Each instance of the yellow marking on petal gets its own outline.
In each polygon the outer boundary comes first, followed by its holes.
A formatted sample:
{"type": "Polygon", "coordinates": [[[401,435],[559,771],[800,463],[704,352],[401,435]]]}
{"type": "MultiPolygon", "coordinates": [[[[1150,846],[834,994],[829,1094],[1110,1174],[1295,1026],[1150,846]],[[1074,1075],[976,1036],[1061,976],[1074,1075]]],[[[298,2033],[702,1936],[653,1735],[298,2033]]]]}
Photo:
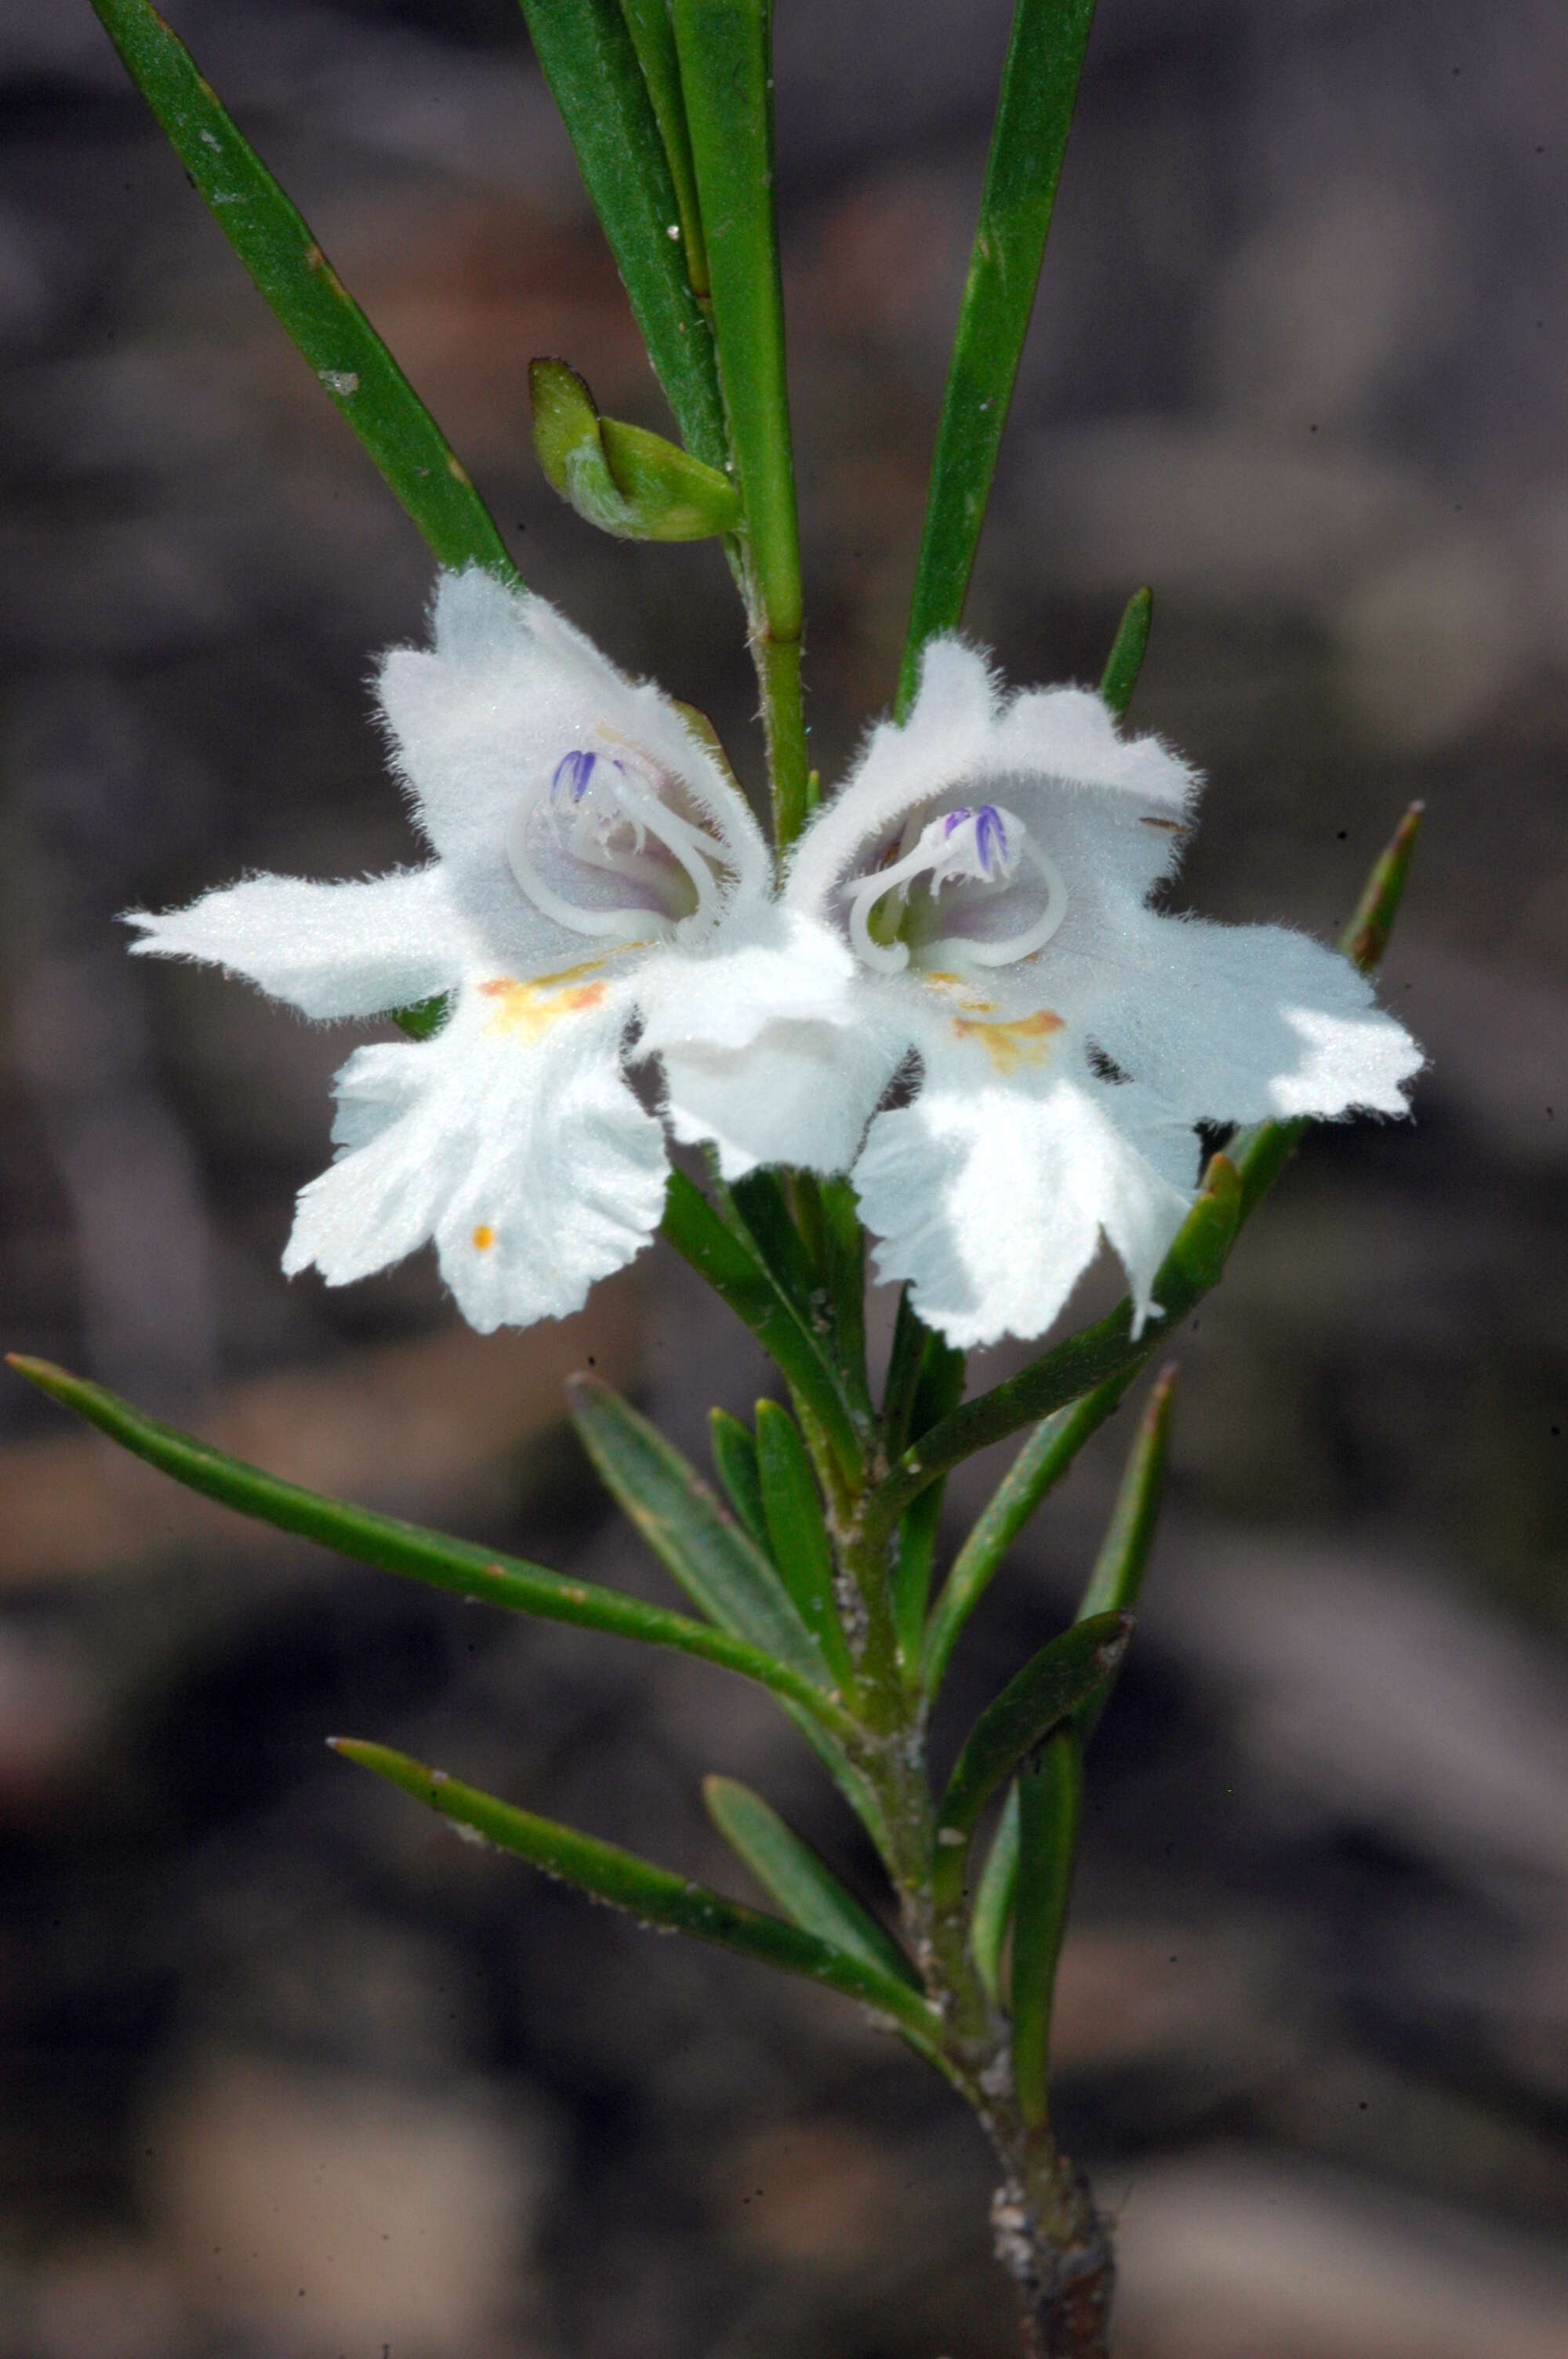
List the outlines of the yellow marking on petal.
{"type": "Polygon", "coordinates": [[[1040,1066],[1048,1061],[1051,1052],[1048,1043],[1053,1036],[1064,1028],[1064,1019],[1051,1010],[1042,1009],[1023,1018],[1000,1022],[974,1021],[959,1017],[953,1018],[953,1031],[957,1039],[975,1038],[983,1047],[996,1071],[1006,1077],[1023,1066],[1040,1066]]]}
{"type": "Polygon", "coordinates": [[[981,1019],[990,1016],[995,1011],[997,1002],[976,995],[976,985],[972,980],[946,971],[926,970],[920,974],[920,981],[943,997],[954,1001],[966,1015],[981,1019]]]}
{"type": "Polygon", "coordinates": [[[474,1228],[472,1234],[472,1244],[475,1250],[481,1252],[486,1252],[492,1249],[495,1242],[495,1232],[490,1225],[481,1223],[474,1228]]]}
{"type": "Polygon", "coordinates": [[[557,973],[524,981],[510,977],[494,978],[477,986],[481,995],[496,1002],[495,1010],[485,1027],[488,1032],[517,1033],[532,1042],[565,1016],[587,1012],[601,1004],[609,986],[605,982],[583,983],[580,978],[600,972],[605,962],[598,958],[557,973]]]}

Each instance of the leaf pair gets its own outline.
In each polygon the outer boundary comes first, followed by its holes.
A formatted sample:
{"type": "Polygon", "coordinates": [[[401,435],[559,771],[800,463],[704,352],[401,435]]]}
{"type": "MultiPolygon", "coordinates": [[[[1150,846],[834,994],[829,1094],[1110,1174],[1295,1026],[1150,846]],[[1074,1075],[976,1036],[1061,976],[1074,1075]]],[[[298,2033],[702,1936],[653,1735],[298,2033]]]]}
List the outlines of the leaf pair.
{"type": "MultiPolygon", "coordinates": [[[[675,1648],[767,1686],[857,1799],[858,1781],[846,1748],[857,1733],[833,1697],[824,1658],[773,1565],[720,1511],[676,1451],[609,1389],[585,1377],[573,1388],[578,1428],[611,1490],[708,1621],[700,1623],[606,1589],[287,1484],[140,1413],[105,1389],[38,1361],[10,1354],[15,1370],[123,1446],[190,1489],[351,1558],[501,1608],[675,1648]]],[[[338,1749],[428,1800],[446,1815],[649,1921],[672,1926],[813,1978],[878,2008],[935,2061],[935,2022],[897,1946],[768,1806],[731,1782],[717,1781],[709,1804],[729,1840],[793,1918],[789,1925],[746,1909],[612,1847],[488,1798],[377,1745],[341,1740],[338,1749]]]]}
{"type": "Polygon", "coordinates": [[[600,1840],[515,1808],[388,1747],[339,1737],[332,1748],[418,1799],[460,1827],[654,1926],[667,1928],[823,1984],[875,2009],[938,2065],[941,2022],[914,1984],[909,1969],[881,1928],[839,1888],[801,1842],[747,1789],[719,1781],[709,1805],[743,1855],[765,1863],[761,1880],[795,1897],[803,1914],[838,1935],[830,1940],[804,1922],[768,1916],[600,1840]]]}

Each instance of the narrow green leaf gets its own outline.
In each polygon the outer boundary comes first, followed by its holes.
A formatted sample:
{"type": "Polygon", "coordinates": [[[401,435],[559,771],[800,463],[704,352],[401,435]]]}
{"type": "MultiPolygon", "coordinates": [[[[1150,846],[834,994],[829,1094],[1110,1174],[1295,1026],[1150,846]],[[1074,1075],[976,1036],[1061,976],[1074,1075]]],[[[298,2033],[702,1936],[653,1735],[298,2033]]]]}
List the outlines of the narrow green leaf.
{"type": "MultiPolygon", "coordinates": [[[[1077,1610],[1079,1622],[1110,1612],[1132,1612],[1137,1608],[1158,1525],[1164,1487],[1176,1369],[1173,1363],[1161,1371],[1144,1408],[1102,1546],[1077,1610]]],[[[1088,1745],[1114,1687],[1114,1679],[1105,1683],[1077,1715],[1076,1727],[1083,1745],[1088,1745]]]]}
{"type": "MultiPolygon", "coordinates": [[[[1381,964],[1397,918],[1424,814],[1424,803],[1416,799],[1410,806],[1370,871],[1356,907],[1340,935],[1337,947],[1362,973],[1371,974],[1381,964]]],[[[1295,1152],[1311,1124],[1305,1118],[1260,1125],[1238,1132],[1227,1149],[1240,1173],[1242,1187],[1241,1220],[1245,1223],[1295,1152]]]]}
{"type": "Polygon", "coordinates": [[[621,0],[622,11],[633,43],[666,155],[679,213],[679,225],[688,282],[699,299],[709,293],[708,268],[669,0],[621,0]]]}
{"type": "Polygon", "coordinates": [[[719,369],[746,523],[748,576],[757,607],[779,842],[787,846],[805,821],[807,759],[799,694],[799,646],[803,621],[798,534],[787,396],[783,309],[773,192],[772,0],[673,0],[673,20],[707,249],[719,369]]]}
{"type": "Polygon", "coordinates": [[[871,1784],[822,1718],[796,1703],[782,1700],[782,1708],[819,1759],[874,1844],[881,1858],[892,1869],[892,1852],[882,1808],[871,1784]]]}
{"type": "Polygon", "coordinates": [[[925,642],[959,623],[988,503],[999,449],[1031,316],[1094,10],[1094,0],[1018,0],[1003,76],[977,234],[960,312],[937,440],[896,710],[901,717],[913,701],[925,642]]]}
{"type": "Polygon", "coordinates": [[[1124,718],[1141,671],[1151,629],[1152,608],[1152,591],[1146,586],[1135,591],[1124,610],[1100,683],[1099,694],[1119,720],[1124,718]]]}
{"type": "Polygon", "coordinates": [[[757,1467],[771,1556],[805,1625],[814,1635],[835,1678],[841,1685],[853,1680],[853,1666],[836,1608],[832,1551],[818,1489],[800,1431],[787,1410],[772,1400],[758,1401],[755,1412],[757,1467]]]}
{"type": "Polygon", "coordinates": [[[768,1548],[767,1526],[763,1511],[755,1437],[742,1422],[722,1408],[716,1407],[709,1410],[710,1451],[720,1484],[740,1524],[760,1549],[768,1548]]]}
{"type": "Polygon", "coordinates": [[[916,1391],[919,1386],[926,1349],[932,1334],[914,1310],[911,1288],[906,1285],[900,1288],[883,1394],[882,1428],[885,1449],[895,1459],[908,1442],[916,1391]]]}
{"type": "Polygon", "coordinates": [[[907,1685],[917,1686],[921,1683],[925,1617],[945,1496],[946,1482],[938,1480],[920,1493],[907,1509],[900,1522],[897,1554],[891,1582],[891,1601],[901,1668],[907,1685]]]}
{"type": "Polygon", "coordinates": [[[1020,1809],[1017,1781],[1009,1788],[977,1888],[971,1921],[970,1948],[981,1983],[993,2006],[1000,2003],[1002,1953],[1014,1907],[1020,1850],[1020,1809]]]}
{"type": "Polygon", "coordinates": [[[752,1333],[786,1378],[798,1411],[812,1417],[847,1484],[859,1484],[862,1460],[860,1439],[841,1393],[838,1378],[821,1344],[774,1278],[752,1243],[732,1231],[691,1180],[683,1172],[672,1171],[661,1234],[718,1293],[752,1333]]]}
{"type": "Polygon", "coordinates": [[[1019,1775],[1019,1843],[1011,1974],[1012,2055],[1017,2102],[1024,2122],[1033,2130],[1044,2129],[1049,2121],[1049,2050],[1055,1975],[1067,1919],[1082,1810],[1083,1778],[1081,1745],[1074,1729],[1059,1728],[1019,1775]]]}
{"type": "Polygon", "coordinates": [[[604,1842],[511,1806],[389,1748],[355,1739],[330,1739],[334,1750],[395,1785],[452,1821],[649,1925],[671,1929],[823,1984],[890,2016],[924,2052],[939,2037],[939,2019],[905,1980],[832,1946],[799,1927],[750,1908],[604,1842]]]}
{"type": "Polygon", "coordinates": [[[1118,1667],[1131,1634],[1132,1618],[1126,1614],[1103,1614],[1073,1625],[1036,1654],[979,1716],[959,1754],[939,1810],[933,1889],[938,1907],[956,1904],[963,1892],[968,1849],[976,1825],[989,1796],[1056,1727],[1073,1716],[1118,1667]]]}
{"type": "Polygon", "coordinates": [[[530,363],[529,384],[533,437],[536,454],[550,484],[585,520],[618,538],[679,544],[730,534],[741,521],[741,500],[731,480],[655,433],[601,416],[584,379],[564,361],[544,358],[530,363]]]}
{"type": "Polygon", "coordinates": [[[42,1361],[11,1353],[8,1363],[17,1373],[125,1448],[189,1488],[281,1529],[308,1538],[349,1558],[503,1609],[600,1631],[685,1652],[759,1682],[831,1729],[850,1736],[853,1725],[822,1691],[820,1665],[808,1676],[729,1633],[522,1560],[494,1554],[467,1542],[333,1500],[266,1473],[138,1412],[114,1395],[42,1361]]]}
{"type": "Polygon", "coordinates": [[[719,1625],[788,1664],[803,1677],[826,1687],[829,1680],[818,1643],[804,1625],[784,1582],[765,1555],[726,1513],[676,1447],[608,1386],[595,1377],[578,1374],[567,1383],[568,1406],[579,1435],[606,1486],[690,1599],[719,1625]]]}
{"type": "Polygon", "coordinates": [[[778,1173],[761,1168],[734,1183],[715,1183],[721,1201],[726,1198],[743,1231],[801,1320],[818,1333],[823,1328],[827,1296],[804,1239],[792,1215],[778,1173]]]}
{"type": "Polygon", "coordinates": [[[1162,1370],[1149,1396],[1127,1463],[1109,1526],[1077,1611],[1079,1621],[1108,1612],[1130,1612],[1137,1607],[1161,1508],[1168,1455],[1170,1426],[1177,1369],[1173,1363],[1162,1370]]]}
{"type": "Polygon", "coordinates": [[[346,291],[307,223],[231,120],[183,44],[147,0],[92,0],[96,13],[192,180],[256,287],[442,565],[455,569],[476,563],[514,582],[518,578],[496,527],[463,468],[364,314],[346,291]]]}
{"type": "Polygon", "coordinates": [[[854,1189],[846,1179],[816,1179],[812,1174],[800,1174],[795,1185],[811,1195],[820,1216],[821,1264],[832,1309],[835,1352],[857,1412],[870,1424],[873,1415],[867,1372],[865,1324],[866,1242],[854,1189]]]}
{"type": "Polygon", "coordinates": [[[1163,1315],[1133,1340],[1130,1301],[1125,1300],[1105,1319],[1070,1337],[1005,1382],[966,1402],[907,1449],[873,1501],[866,1527],[868,1539],[881,1539],[924,1487],[979,1449],[1053,1413],[1118,1376],[1132,1377],[1217,1280],[1238,1229],[1241,1211],[1241,1182],[1227,1157],[1217,1154],[1209,1162],[1201,1191],[1154,1280],[1163,1315]]]}
{"type": "Polygon", "coordinates": [[[957,1642],[1010,1550],[1046,1495],[1067,1471],[1088,1439],[1113,1412],[1133,1379],[1134,1370],[1114,1376],[1080,1400],[1043,1420],[1029,1438],[955,1559],[925,1634],[923,1681],[933,1698],[939,1690],[957,1642]]]}
{"type": "Polygon", "coordinates": [[[910,1962],[889,1932],[844,1886],[817,1854],[759,1795],[739,1781],[714,1775],[703,1780],[704,1801],[714,1824],[760,1883],[794,1922],[841,1951],[919,1990],[919,1980],[910,1962]]]}
{"type": "Polygon", "coordinates": [[[688,450],[711,467],[724,469],[729,453],[710,328],[689,278],[679,230],[680,210],[663,139],[633,40],[617,0],[521,0],[533,46],[573,146],[586,186],[604,230],[652,361],[688,450]]]}

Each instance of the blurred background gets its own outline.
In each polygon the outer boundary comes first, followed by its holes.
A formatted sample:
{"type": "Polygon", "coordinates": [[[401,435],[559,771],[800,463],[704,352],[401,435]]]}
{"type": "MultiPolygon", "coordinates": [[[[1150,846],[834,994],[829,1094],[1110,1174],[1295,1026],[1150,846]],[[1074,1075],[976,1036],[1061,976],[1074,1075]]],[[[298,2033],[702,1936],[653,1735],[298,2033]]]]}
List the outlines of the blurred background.
{"type": "MultiPolygon", "coordinates": [[[[1155,585],[1155,636],[1133,715],[1206,767],[1207,813],[1180,897],[1208,914],[1330,929],[1411,795],[1429,808],[1427,837],[1385,980],[1432,1056],[1414,1125],[1319,1136],[1182,1343],[1173,1497],[1131,1663],[1098,1745],[1058,2037],[1063,2127],[1120,2220],[1124,2359],[1559,2359],[1568,2348],[1568,464],[1563,460],[1563,288],[1568,284],[1568,46],[1552,0],[1104,0],[969,619],[1017,679],[1096,677],[1126,593],[1155,585]]],[[[385,1738],[549,1812],[749,1895],[697,1799],[716,1767],[762,1787],[863,1892],[871,1864],[792,1732],[750,1690],[604,1639],[506,1623],[260,1533],[167,1491],[17,1383],[0,1387],[0,2351],[5,2359],[1004,2359],[1011,2297],[988,2256],[989,2158],[935,2080],[826,1994],[650,1939],[487,1854],[321,1748],[329,1730],[385,1738]]],[[[415,848],[366,720],[371,653],[417,635],[430,568],[163,147],[83,0],[11,0],[0,17],[0,1295],[5,1343],[64,1359],[281,1472],[664,1596],[663,1578],[597,1497],[558,1419],[559,1379],[589,1358],[701,1452],[709,1399],[746,1407],[768,1372],[736,1329],[661,1254],[564,1327],[478,1339],[457,1325],[427,1261],[335,1294],[282,1279],[294,1190],[321,1166],[329,1080],[354,1035],[305,1027],[213,974],[131,964],[114,920],[248,868],[335,876],[408,859],[415,848]]],[[[532,587],[719,723],[743,774],[758,776],[749,679],[727,576],[713,549],[637,549],[597,538],[552,498],[527,447],[529,356],[569,357],[608,409],[666,422],[562,136],[508,0],[178,0],[199,60],[287,186],[481,483],[532,587]]],[[[822,770],[838,776],[893,671],[1008,12],[1000,0],[782,0],[777,67],[787,299],[808,582],[810,712],[822,770]]],[[[1099,1439],[965,1642],[942,1742],[1064,1612],[1097,1542],[1129,1423],[1099,1439]]],[[[956,1486],[955,1530],[998,1469],[956,1486]]]]}

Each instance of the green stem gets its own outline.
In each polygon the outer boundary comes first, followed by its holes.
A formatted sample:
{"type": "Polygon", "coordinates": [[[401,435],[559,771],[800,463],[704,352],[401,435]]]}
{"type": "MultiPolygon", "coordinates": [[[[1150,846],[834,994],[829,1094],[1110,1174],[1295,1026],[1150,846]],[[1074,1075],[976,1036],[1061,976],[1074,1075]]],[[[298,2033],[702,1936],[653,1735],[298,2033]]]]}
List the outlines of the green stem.
{"type": "Polygon", "coordinates": [[[806,785],[808,765],[802,676],[802,645],[798,629],[793,636],[781,636],[764,607],[753,612],[752,648],[758,679],[777,842],[783,851],[798,837],[808,815],[806,785]]]}
{"type": "Polygon", "coordinates": [[[778,843],[786,848],[806,822],[808,766],[800,675],[803,604],[773,184],[772,0],[674,0],[672,15],[711,284],[713,324],[735,470],[745,515],[745,575],[752,650],[760,685],[778,843]]]}

